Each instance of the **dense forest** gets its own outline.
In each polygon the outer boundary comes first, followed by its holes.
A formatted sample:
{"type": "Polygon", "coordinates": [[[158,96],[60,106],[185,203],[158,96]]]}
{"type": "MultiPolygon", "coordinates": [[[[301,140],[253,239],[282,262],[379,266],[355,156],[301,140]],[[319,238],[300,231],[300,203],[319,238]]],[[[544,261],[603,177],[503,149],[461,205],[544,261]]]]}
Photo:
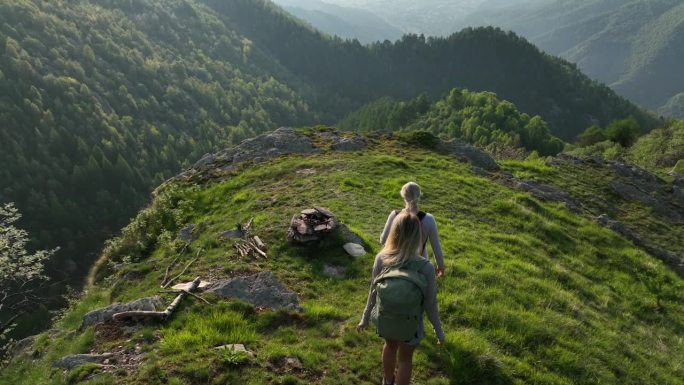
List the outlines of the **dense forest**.
{"type": "Polygon", "coordinates": [[[180,15],[194,10],[180,1],[166,2],[169,7],[161,7],[159,2],[136,2],[134,7],[126,7],[127,2],[104,1],[63,4],[50,1],[3,1],[0,5],[0,113],[4,127],[0,134],[0,200],[15,202],[24,214],[26,226],[42,245],[62,247],[61,257],[52,267],[68,273],[87,270],[88,263],[73,263],[84,250],[95,251],[106,237],[118,228],[147,201],[147,191],[175,172],[184,164],[220,144],[237,141],[280,124],[299,123],[313,117],[305,102],[290,88],[267,75],[267,71],[250,62],[249,43],[205,12],[206,21],[180,15]]]}
{"type": "Polygon", "coordinates": [[[335,95],[357,107],[384,96],[407,100],[425,91],[432,98],[442,97],[455,86],[477,91],[490,91],[516,104],[521,111],[541,116],[550,124],[553,134],[570,141],[585,128],[596,123],[602,124],[631,115],[635,116],[643,127],[652,128],[658,124],[656,120],[605,86],[593,81],[584,75],[572,64],[545,54],[520,36],[491,27],[465,30],[443,38],[407,35],[394,43],[387,41],[365,46],[357,42],[325,39],[320,33],[292,21],[291,17],[268,1],[260,0],[237,0],[229,2],[207,0],[208,4],[257,45],[265,49],[283,65],[300,78],[320,89],[323,95],[335,95]]]}
{"type": "Polygon", "coordinates": [[[662,127],[654,130],[645,135],[638,137],[638,127],[631,118],[610,123],[607,127],[592,126],[580,135],[578,143],[568,150],[572,154],[583,156],[597,156],[607,159],[618,159],[625,160],[662,175],[668,174],[674,171],[680,174],[684,174],[684,122],[678,120],[670,121],[662,127]]]}
{"type": "Polygon", "coordinates": [[[0,116],[4,125],[0,135],[0,202],[14,202],[23,215],[20,226],[33,236],[32,248],[62,248],[46,267],[50,275],[78,284],[103,242],[147,202],[149,190],[204,153],[279,126],[332,123],[365,104],[384,96],[405,100],[424,92],[432,99],[443,97],[455,86],[477,91],[490,90],[513,102],[521,111],[544,118],[553,134],[568,141],[592,123],[604,124],[632,114],[646,130],[657,125],[657,120],[603,86],[592,81],[567,62],[546,55],[520,37],[494,28],[470,29],[443,39],[409,35],[394,43],[387,41],[368,46],[352,41],[331,38],[302,23],[266,0],[140,0],[105,0],[62,2],[39,0],[0,0],[0,116]]]}
{"type": "Polygon", "coordinates": [[[487,148],[494,152],[498,149],[508,149],[523,148],[529,151],[536,151],[542,155],[556,155],[564,149],[563,141],[551,135],[548,124],[539,116],[532,117],[517,110],[511,102],[498,100],[495,94],[488,92],[470,92],[466,90],[453,89],[448,96],[432,104],[425,93],[411,100],[404,102],[398,102],[386,97],[370,103],[359,110],[349,115],[338,124],[341,128],[366,132],[383,131],[429,131],[446,139],[456,138],[483,148],[487,148]]]}

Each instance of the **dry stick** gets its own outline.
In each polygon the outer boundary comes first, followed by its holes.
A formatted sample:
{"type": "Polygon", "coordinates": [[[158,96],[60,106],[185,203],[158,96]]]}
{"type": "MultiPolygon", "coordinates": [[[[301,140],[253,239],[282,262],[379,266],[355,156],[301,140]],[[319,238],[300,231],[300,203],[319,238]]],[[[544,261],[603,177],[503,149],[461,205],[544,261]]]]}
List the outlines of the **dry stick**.
{"type": "Polygon", "coordinates": [[[134,317],[149,317],[164,320],[168,319],[173,313],[179,305],[183,298],[192,291],[196,290],[200,283],[200,277],[198,277],[193,280],[191,285],[187,291],[183,290],[178,295],[168,307],[163,312],[153,311],[129,311],[117,313],[113,315],[113,319],[118,321],[125,318],[134,317]]]}
{"type": "Polygon", "coordinates": [[[265,250],[266,249],[265,245],[258,236],[254,236],[253,239],[259,249],[265,250]]]}
{"type": "Polygon", "coordinates": [[[189,243],[185,243],[185,244],[182,249],[171,263],[171,264],[167,266],[164,277],[162,280],[161,285],[163,287],[167,280],[170,269],[175,266],[181,255],[183,255],[185,251],[189,245],[189,243]]]}
{"type": "Polygon", "coordinates": [[[251,249],[252,250],[267,259],[268,259],[268,257],[266,253],[261,250],[258,246],[255,241],[251,240],[247,242],[247,244],[251,249]]]}
{"type": "Polygon", "coordinates": [[[171,279],[162,286],[162,288],[166,288],[177,279],[185,273],[190,266],[191,265],[198,259],[200,254],[203,250],[204,249],[199,249],[197,253],[197,256],[187,264],[183,270],[177,275],[171,279]]]}
{"type": "Polygon", "coordinates": [[[160,291],[160,293],[170,293],[177,294],[181,292],[187,292],[185,293],[204,302],[207,304],[211,305],[211,302],[210,302],[204,298],[199,295],[190,292],[186,290],[162,290],[164,291],[160,291]]]}

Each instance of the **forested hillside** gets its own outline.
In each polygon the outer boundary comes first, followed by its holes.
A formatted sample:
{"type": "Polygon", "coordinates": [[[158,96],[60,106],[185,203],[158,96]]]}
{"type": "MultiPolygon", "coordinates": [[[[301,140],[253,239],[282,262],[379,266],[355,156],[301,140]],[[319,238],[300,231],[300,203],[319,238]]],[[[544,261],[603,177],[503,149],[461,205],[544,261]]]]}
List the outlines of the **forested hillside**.
{"type": "Polygon", "coordinates": [[[453,89],[448,96],[431,104],[425,93],[407,102],[398,102],[388,98],[382,98],[365,106],[359,110],[349,115],[339,123],[339,127],[350,130],[358,130],[363,132],[426,131],[447,139],[456,138],[493,152],[500,148],[514,149],[521,148],[544,155],[555,155],[563,150],[564,144],[560,139],[551,135],[548,125],[538,116],[532,117],[517,110],[511,102],[498,100],[494,94],[487,92],[476,93],[465,90],[453,89]]]}
{"type": "Polygon", "coordinates": [[[181,1],[144,1],[132,3],[106,0],[89,2],[17,1],[0,1],[0,115],[3,123],[0,138],[0,201],[14,201],[24,214],[26,226],[42,245],[62,247],[61,258],[55,260],[53,268],[68,273],[87,271],[90,259],[79,255],[87,251],[94,252],[111,233],[116,230],[147,201],[147,192],[185,164],[219,144],[239,140],[278,125],[305,121],[314,117],[300,95],[268,74],[280,71],[274,62],[264,60],[258,50],[250,50],[250,42],[227,27],[205,7],[181,1]]]}
{"type": "Polygon", "coordinates": [[[514,31],[529,39],[545,51],[562,57],[578,65],[581,70],[591,77],[609,85],[620,94],[644,106],[669,116],[682,118],[682,101],[677,95],[684,91],[684,76],[679,68],[684,56],[684,5],[680,0],[575,0],[571,1],[547,1],[525,9],[491,10],[480,15],[472,14],[468,22],[454,25],[454,29],[467,25],[495,24],[514,31]]]}
{"type": "Polygon", "coordinates": [[[369,47],[328,37],[299,22],[270,2],[259,0],[169,0],[65,2],[1,0],[0,9],[0,111],[5,128],[0,133],[0,200],[15,203],[26,219],[22,226],[37,238],[39,247],[63,247],[52,268],[75,280],[86,270],[94,254],[108,235],[115,231],[145,202],[150,188],[210,149],[283,125],[335,122],[361,105],[383,96],[409,100],[424,91],[432,98],[441,97],[455,86],[476,90],[490,90],[515,103],[521,112],[544,117],[553,134],[568,140],[594,122],[604,123],[633,114],[645,129],[653,127],[657,121],[608,89],[592,81],[567,62],[547,56],[520,37],[491,28],[462,31],[447,38],[433,39],[410,35],[395,43],[384,42],[369,47]]]}
{"type": "Polygon", "coordinates": [[[361,43],[366,44],[371,42],[388,40],[393,41],[399,39],[403,34],[402,30],[369,11],[351,7],[344,7],[317,0],[275,0],[274,2],[293,15],[307,22],[320,31],[346,39],[358,39],[361,43]]]}
{"type": "Polygon", "coordinates": [[[412,2],[401,0],[370,1],[364,0],[328,0],[336,4],[357,6],[374,12],[408,31],[445,36],[466,27],[491,25],[511,30],[530,40],[545,51],[577,64],[580,69],[592,78],[607,84],[625,97],[666,116],[684,118],[684,105],[681,94],[684,89],[684,79],[679,68],[684,56],[684,4],[678,0],[521,0],[512,1],[492,0],[469,0],[453,1],[431,0],[412,2]]]}
{"type": "Polygon", "coordinates": [[[386,95],[401,100],[411,99],[423,91],[433,98],[440,98],[455,86],[477,91],[493,91],[500,97],[516,104],[521,111],[542,116],[550,125],[554,134],[565,139],[572,139],[585,128],[595,122],[605,122],[631,115],[635,115],[644,127],[652,128],[657,122],[606,87],[590,80],[572,64],[545,54],[519,36],[493,28],[468,29],[444,38],[428,38],[418,35],[407,35],[395,43],[385,42],[365,47],[357,43],[322,39],[319,33],[290,21],[288,16],[268,2],[260,0],[237,0],[229,2],[206,0],[215,10],[229,19],[240,31],[266,50],[293,73],[322,90],[323,95],[336,95],[353,106],[358,106],[386,95]],[[284,36],[288,44],[281,43],[284,36]]]}

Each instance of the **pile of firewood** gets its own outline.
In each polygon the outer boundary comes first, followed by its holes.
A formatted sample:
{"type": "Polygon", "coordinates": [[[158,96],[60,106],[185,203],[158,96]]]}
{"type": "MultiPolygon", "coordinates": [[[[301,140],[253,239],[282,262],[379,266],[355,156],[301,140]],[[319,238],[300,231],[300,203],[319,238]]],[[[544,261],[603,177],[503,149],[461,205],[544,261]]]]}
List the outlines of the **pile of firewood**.
{"type": "Polygon", "coordinates": [[[241,257],[245,257],[250,256],[268,258],[268,257],[265,251],[265,245],[258,236],[254,236],[237,240],[233,245],[237,252],[241,257]]]}
{"type": "Polygon", "coordinates": [[[244,225],[238,224],[236,230],[226,232],[221,237],[228,238],[239,238],[233,243],[233,247],[237,252],[240,257],[246,257],[250,256],[268,258],[265,245],[258,236],[251,236],[250,234],[252,229],[251,226],[253,222],[253,218],[244,225]]]}
{"type": "Polygon", "coordinates": [[[328,234],[332,232],[337,228],[338,224],[332,212],[322,207],[314,207],[316,208],[303,210],[300,214],[293,216],[287,235],[288,241],[295,243],[306,244],[318,241],[328,234]]]}

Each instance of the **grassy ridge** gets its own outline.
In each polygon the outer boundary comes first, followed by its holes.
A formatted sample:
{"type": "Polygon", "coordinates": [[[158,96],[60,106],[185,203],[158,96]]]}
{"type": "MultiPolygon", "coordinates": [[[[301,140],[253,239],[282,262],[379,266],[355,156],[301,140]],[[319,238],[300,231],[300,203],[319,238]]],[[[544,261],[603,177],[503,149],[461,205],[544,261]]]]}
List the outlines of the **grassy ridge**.
{"type": "MultiPolygon", "coordinates": [[[[415,180],[425,188],[424,209],[436,215],[446,257],[447,276],[439,281],[438,300],[448,341],[443,349],[436,348],[432,330],[416,354],[415,384],[647,384],[683,384],[684,370],[675,358],[684,355],[684,302],[679,295],[683,282],[657,261],[615,234],[557,205],[540,203],[526,194],[515,192],[471,172],[470,167],[447,156],[384,139],[363,153],[292,156],[241,169],[224,182],[197,187],[169,186],[107,249],[112,263],[121,263],[112,275],[102,280],[57,324],[57,332],[39,337],[37,361],[23,360],[7,368],[0,376],[9,384],[49,384],[78,383],[78,375],[50,371],[50,362],[64,354],[139,344],[147,359],[135,370],[119,370],[81,382],[91,384],[375,384],[380,376],[380,340],[371,333],[358,334],[354,329],[364,305],[373,255],[378,249],[377,239],[387,212],[400,206],[399,188],[406,180],[415,180]],[[183,257],[183,264],[202,250],[200,259],[183,278],[199,276],[212,279],[269,270],[299,295],[304,310],[301,314],[260,310],[243,303],[212,298],[213,306],[186,299],[170,323],[158,327],[146,326],[127,337],[104,339],[91,329],[73,333],[84,311],[115,301],[125,301],[156,293],[165,267],[179,253],[175,233],[186,222],[200,225],[200,234],[183,257]],[[354,261],[341,248],[342,239],[333,238],[314,248],[292,247],[285,242],[285,229],[293,212],[314,205],[327,206],[366,240],[371,253],[354,261]],[[219,241],[218,234],[254,216],[255,231],[269,246],[269,260],[244,260],[234,255],[230,244],[219,241]],[[254,359],[210,349],[226,343],[244,343],[258,355],[254,359]],[[337,280],[322,275],[325,263],[346,267],[346,278],[337,280]],[[291,355],[301,360],[302,370],[289,370],[282,360],[291,355]],[[315,174],[296,173],[302,169],[315,169],[315,174]]],[[[523,174],[556,175],[562,171],[533,160],[505,166],[523,174]]]]}

